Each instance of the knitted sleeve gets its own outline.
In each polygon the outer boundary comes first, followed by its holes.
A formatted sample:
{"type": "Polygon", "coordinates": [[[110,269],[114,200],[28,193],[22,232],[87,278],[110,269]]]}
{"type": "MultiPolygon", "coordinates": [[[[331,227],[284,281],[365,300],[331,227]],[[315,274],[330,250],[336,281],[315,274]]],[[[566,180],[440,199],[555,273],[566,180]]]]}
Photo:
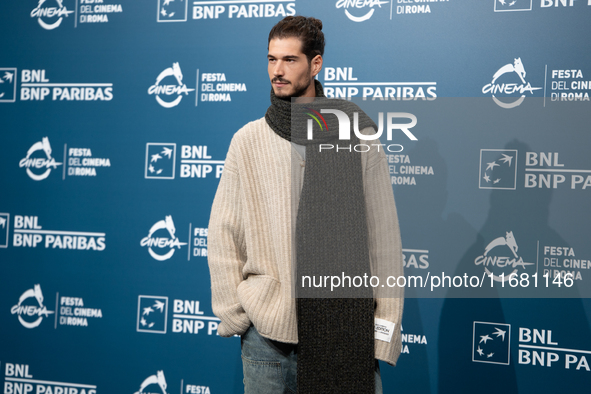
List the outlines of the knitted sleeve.
{"type": "MultiPolygon", "coordinates": [[[[365,166],[364,181],[367,214],[370,255],[372,270],[378,270],[394,276],[403,275],[402,250],[399,225],[386,156],[382,146],[379,151],[372,146],[365,158],[366,162],[365,166]]],[[[376,301],[375,317],[395,324],[393,336],[389,342],[377,339],[375,341],[375,357],[394,366],[401,351],[401,337],[400,333],[404,299],[402,290],[398,288],[395,292],[378,294],[376,301]]],[[[384,280],[386,275],[380,274],[380,281],[384,280]]]]}
{"type": "Polygon", "coordinates": [[[208,231],[208,262],[210,270],[212,291],[212,307],[214,314],[220,318],[221,322],[218,328],[219,335],[226,337],[244,333],[250,325],[250,321],[238,300],[237,291],[238,286],[243,280],[242,270],[247,258],[242,217],[241,188],[237,159],[239,152],[238,143],[233,139],[229,149],[221,179],[213,202],[208,231]]]}

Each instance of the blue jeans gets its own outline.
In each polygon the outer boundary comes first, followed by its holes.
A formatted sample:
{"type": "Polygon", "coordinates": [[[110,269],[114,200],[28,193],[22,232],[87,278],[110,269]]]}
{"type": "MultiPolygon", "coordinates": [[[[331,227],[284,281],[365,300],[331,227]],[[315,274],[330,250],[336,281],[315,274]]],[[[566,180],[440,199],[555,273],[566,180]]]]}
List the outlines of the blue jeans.
{"type": "MultiPolygon", "coordinates": [[[[267,339],[260,335],[253,325],[242,335],[241,342],[244,377],[245,394],[295,394],[297,390],[297,345],[288,344],[267,339]]],[[[379,365],[376,359],[375,381],[376,385],[376,394],[382,394],[382,384],[379,365]]]]}

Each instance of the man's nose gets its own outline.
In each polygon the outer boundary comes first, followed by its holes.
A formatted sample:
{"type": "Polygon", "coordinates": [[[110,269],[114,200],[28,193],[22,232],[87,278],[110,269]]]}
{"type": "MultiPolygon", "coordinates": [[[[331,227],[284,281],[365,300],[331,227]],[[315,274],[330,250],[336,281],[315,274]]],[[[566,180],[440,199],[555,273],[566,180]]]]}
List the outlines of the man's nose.
{"type": "Polygon", "coordinates": [[[274,76],[280,76],[284,75],[283,64],[283,62],[279,61],[277,61],[273,69],[273,72],[274,76]]]}

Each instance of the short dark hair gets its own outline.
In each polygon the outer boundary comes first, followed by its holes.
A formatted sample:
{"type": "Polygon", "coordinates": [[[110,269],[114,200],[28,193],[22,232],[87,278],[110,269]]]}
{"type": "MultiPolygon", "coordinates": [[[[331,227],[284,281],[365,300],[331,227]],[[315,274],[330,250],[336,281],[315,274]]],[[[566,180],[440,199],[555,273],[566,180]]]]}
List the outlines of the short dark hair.
{"type": "Polygon", "coordinates": [[[276,24],[269,33],[268,44],[272,39],[279,38],[279,39],[293,37],[300,39],[302,43],[302,51],[306,56],[309,62],[316,56],[324,54],[325,39],[322,30],[322,21],[313,17],[295,16],[287,16],[276,24]]]}

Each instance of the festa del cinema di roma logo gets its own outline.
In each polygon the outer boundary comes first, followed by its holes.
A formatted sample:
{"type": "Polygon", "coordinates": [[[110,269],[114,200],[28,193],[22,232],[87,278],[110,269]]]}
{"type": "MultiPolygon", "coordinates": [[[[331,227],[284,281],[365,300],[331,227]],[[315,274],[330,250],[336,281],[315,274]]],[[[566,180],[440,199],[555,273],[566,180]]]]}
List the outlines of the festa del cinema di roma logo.
{"type": "Polygon", "coordinates": [[[483,255],[477,257],[474,261],[475,265],[482,265],[487,275],[491,276],[496,282],[507,282],[511,277],[511,275],[518,274],[519,267],[525,270],[526,266],[533,265],[535,263],[526,262],[517,254],[518,246],[512,231],[508,231],[505,237],[499,237],[490,242],[486,247],[483,255]],[[507,249],[512,253],[507,256],[507,249]],[[507,273],[507,269],[512,271],[507,273]]]}
{"type": "Polygon", "coordinates": [[[188,243],[182,242],[175,236],[176,230],[172,217],[169,215],[164,218],[166,219],[157,222],[152,226],[147,236],[142,239],[140,243],[142,247],[148,247],[148,251],[155,260],[162,261],[170,259],[174,255],[176,248],[179,249],[188,243]],[[158,230],[167,230],[169,237],[162,237],[154,236],[158,230]],[[155,251],[156,248],[161,249],[169,249],[166,253],[160,254],[155,251]]]}
{"type": "Polygon", "coordinates": [[[528,92],[532,95],[535,90],[543,89],[540,87],[532,87],[530,83],[525,81],[526,71],[520,58],[515,58],[513,64],[510,63],[505,65],[494,73],[491,83],[485,85],[482,89],[482,93],[487,94],[491,94],[495,103],[501,107],[507,109],[513,108],[519,106],[524,100],[526,96],[525,93],[528,92]],[[520,84],[512,82],[510,83],[499,83],[497,82],[503,75],[516,73],[522,83],[520,84]],[[514,101],[502,101],[498,98],[504,95],[508,100],[512,99],[514,101]],[[521,95],[515,99],[515,94],[521,95]]]}
{"type": "Polygon", "coordinates": [[[154,85],[150,86],[148,93],[155,96],[156,101],[162,106],[166,108],[171,108],[178,105],[181,101],[184,95],[187,95],[196,89],[190,89],[182,82],[183,78],[183,75],[178,62],[174,62],[172,66],[165,69],[159,74],[154,85]],[[160,84],[168,77],[175,77],[177,84],[160,84]],[[171,101],[167,101],[162,97],[172,97],[177,96],[171,101]]]}
{"type": "MultiPolygon", "coordinates": [[[[168,394],[167,389],[168,385],[163,371],[159,370],[155,374],[148,377],[141,383],[139,390],[133,394],[168,394]]],[[[181,380],[181,393],[200,394],[211,394],[210,388],[206,386],[186,384],[184,388],[181,380]]]]}
{"type": "Polygon", "coordinates": [[[28,151],[26,157],[19,162],[19,166],[22,168],[26,168],[27,173],[32,180],[39,181],[45,179],[49,176],[52,170],[58,168],[56,167],[63,164],[54,160],[51,155],[52,151],[48,137],[43,137],[41,141],[34,143],[28,151]],[[37,157],[36,152],[42,152],[41,156],[46,156],[44,157],[37,157]]]}
{"type": "Polygon", "coordinates": [[[41,27],[47,30],[52,30],[60,26],[64,17],[67,17],[75,11],[69,11],[63,4],[63,0],[54,0],[53,2],[58,6],[47,6],[53,1],[51,0],[39,0],[37,7],[32,10],[30,16],[37,19],[38,22],[41,27]]]}
{"type": "Polygon", "coordinates": [[[168,394],[166,390],[167,388],[167,383],[163,371],[157,371],[156,375],[152,375],[147,378],[142,382],[138,391],[133,394],[141,394],[156,393],[154,389],[158,390],[158,394],[168,394]],[[147,391],[144,391],[150,386],[155,386],[147,391]]]}
{"type": "Polygon", "coordinates": [[[388,1],[372,0],[338,0],[336,3],[336,9],[344,8],[345,15],[351,20],[355,22],[362,22],[367,20],[371,18],[375,11],[376,6],[380,8],[384,5],[389,3],[388,1]],[[366,9],[371,9],[363,15],[359,16],[355,16],[350,13],[347,8],[366,9]]]}
{"type": "Polygon", "coordinates": [[[44,299],[40,285],[36,284],[33,289],[26,290],[20,297],[18,303],[11,308],[11,314],[16,314],[20,323],[25,327],[31,329],[40,325],[44,317],[48,317],[49,315],[54,313],[54,311],[48,311],[46,307],[42,304],[44,299]],[[25,302],[29,299],[34,299],[33,303],[38,305],[32,305],[28,302],[25,302]]]}

